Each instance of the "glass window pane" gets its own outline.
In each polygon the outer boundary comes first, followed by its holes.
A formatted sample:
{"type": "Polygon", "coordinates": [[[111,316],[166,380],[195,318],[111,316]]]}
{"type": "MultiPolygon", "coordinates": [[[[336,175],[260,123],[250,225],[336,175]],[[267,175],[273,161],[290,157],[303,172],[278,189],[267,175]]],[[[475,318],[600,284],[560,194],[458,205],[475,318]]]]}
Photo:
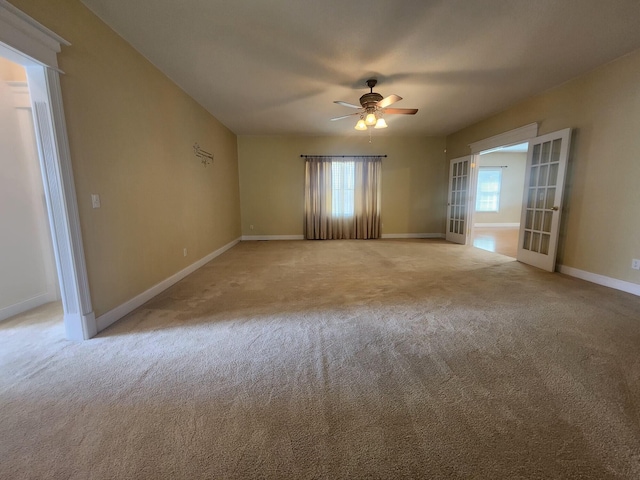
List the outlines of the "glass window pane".
{"type": "Polygon", "coordinates": [[[534,232],[532,234],[532,238],[531,251],[535,252],[539,252],[540,238],[540,233],[534,232]]]}
{"type": "Polygon", "coordinates": [[[550,152],[551,142],[544,142],[542,146],[542,151],[540,160],[540,164],[542,164],[549,163],[550,159],[550,152]]]}
{"type": "Polygon", "coordinates": [[[532,165],[536,165],[540,163],[540,144],[536,144],[533,146],[532,159],[532,165]]]}
{"type": "Polygon", "coordinates": [[[542,222],[542,214],[543,212],[539,210],[538,209],[535,213],[533,229],[536,230],[541,230],[542,222]]]}
{"type": "Polygon", "coordinates": [[[481,168],[478,172],[478,178],[476,202],[476,211],[483,212],[495,212],[499,211],[499,206],[501,187],[501,169],[481,168]]]}
{"type": "Polygon", "coordinates": [[[554,207],[555,199],[555,188],[548,188],[546,191],[545,209],[550,209],[554,207]]]}
{"type": "Polygon", "coordinates": [[[544,207],[545,193],[545,189],[543,188],[537,190],[536,203],[536,208],[539,209],[545,208],[544,207]]]}
{"type": "Polygon", "coordinates": [[[547,184],[547,179],[548,165],[543,165],[539,167],[538,184],[538,186],[546,186],[547,184]]]}
{"type": "Polygon", "coordinates": [[[545,232],[549,232],[551,231],[551,227],[553,215],[553,212],[549,211],[545,211],[544,213],[544,217],[542,229],[545,232]]]}
{"type": "Polygon", "coordinates": [[[559,165],[556,163],[550,165],[549,174],[548,185],[552,186],[556,186],[557,182],[558,171],[559,165]]]}
{"type": "Polygon", "coordinates": [[[541,236],[541,240],[540,253],[543,254],[547,255],[549,251],[550,235],[546,234],[542,234],[541,236]]]}
{"type": "Polygon", "coordinates": [[[534,211],[532,210],[527,209],[526,213],[525,228],[528,229],[532,229],[533,227],[533,221],[534,211]]]}
{"type": "Polygon", "coordinates": [[[553,142],[552,147],[551,158],[551,162],[559,162],[560,156],[561,145],[562,139],[555,139],[553,142]]]}
{"type": "Polygon", "coordinates": [[[354,215],[355,166],[355,162],[351,161],[331,161],[331,168],[332,202],[332,217],[350,217],[354,215]]]}
{"type": "Polygon", "coordinates": [[[524,235],[523,245],[523,249],[528,250],[530,250],[531,236],[531,232],[525,230],[524,235]]]}
{"type": "Polygon", "coordinates": [[[532,167],[529,181],[529,186],[536,186],[536,184],[538,177],[538,167],[532,167]]]}
{"type": "Polygon", "coordinates": [[[533,208],[535,207],[535,203],[536,189],[534,188],[530,188],[529,190],[527,202],[527,208],[533,208]]]}

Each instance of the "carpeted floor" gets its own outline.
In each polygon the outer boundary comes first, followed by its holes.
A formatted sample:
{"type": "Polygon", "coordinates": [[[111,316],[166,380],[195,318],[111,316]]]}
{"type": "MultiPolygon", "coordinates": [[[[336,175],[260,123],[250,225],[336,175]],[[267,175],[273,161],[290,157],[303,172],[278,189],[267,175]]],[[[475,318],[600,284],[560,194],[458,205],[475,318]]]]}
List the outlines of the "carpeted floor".
{"type": "Polygon", "coordinates": [[[74,343],[64,340],[59,311],[50,306],[0,324],[0,479],[337,479],[456,478],[473,479],[640,478],[640,298],[558,274],[542,272],[501,255],[435,240],[380,240],[374,241],[242,242],[88,342],[74,343]]]}

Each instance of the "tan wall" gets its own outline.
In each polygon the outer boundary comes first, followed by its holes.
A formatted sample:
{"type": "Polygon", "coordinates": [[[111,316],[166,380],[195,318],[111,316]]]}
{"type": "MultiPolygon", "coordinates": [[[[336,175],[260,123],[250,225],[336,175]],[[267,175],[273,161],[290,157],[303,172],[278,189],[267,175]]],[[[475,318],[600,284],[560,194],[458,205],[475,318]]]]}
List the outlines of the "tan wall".
{"type": "Polygon", "coordinates": [[[474,224],[483,223],[519,223],[521,214],[525,175],[526,159],[526,153],[514,152],[496,152],[488,154],[481,155],[478,164],[479,167],[494,167],[498,166],[507,167],[501,169],[502,173],[502,182],[499,208],[499,212],[476,212],[474,215],[474,224]]]}
{"type": "Polygon", "coordinates": [[[640,272],[630,268],[631,258],[640,258],[640,223],[637,218],[640,205],[640,189],[637,182],[640,176],[640,50],[639,50],[577,79],[521,103],[508,110],[462,130],[447,137],[447,157],[452,158],[469,153],[468,144],[533,122],[540,122],[539,134],[543,134],[569,127],[575,128],[568,170],[558,261],[564,265],[622,280],[640,284],[640,272]]]}
{"type": "Polygon", "coordinates": [[[240,236],[237,155],[236,136],[161,73],[77,0],[14,0],[13,4],[73,44],[58,55],[60,68],[66,72],[61,81],[91,294],[95,313],[99,315],[119,305],[240,236]],[[204,168],[194,155],[192,147],[197,141],[202,148],[215,154],[215,164],[204,168]],[[91,209],[91,193],[100,194],[102,209],[91,209]],[[183,247],[188,249],[188,256],[183,258],[183,247]]]}
{"type": "Polygon", "coordinates": [[[374,137],[370,145],[368,135],[356,136],[332,137],[268,136],[238,136],[238,147],[243,235],[303,235],[304,183],[304,160],[299,157],[303,154],[342,155],[360,155],[387,154],[388,158],[383,159],[382,182],[382,212],[383,234],[396,233],[444,233],[447,170],[444,160],[444,138],[412,137],[374,137]]]}

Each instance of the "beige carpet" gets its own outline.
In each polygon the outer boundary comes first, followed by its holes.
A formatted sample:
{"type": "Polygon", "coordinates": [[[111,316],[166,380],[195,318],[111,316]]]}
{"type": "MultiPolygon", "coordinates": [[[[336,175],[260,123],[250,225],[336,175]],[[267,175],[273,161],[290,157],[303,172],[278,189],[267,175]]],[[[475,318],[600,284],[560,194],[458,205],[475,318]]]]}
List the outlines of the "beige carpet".
{"type": "Polygon", "coordinates": [[[640,298],[561,275],[542,272],[500,255],[438,241],[243,242],[90,341],[76,344],[64,340],[60,316],[44,321],[52,306],[0,324],[0,479],[331,479],[460,478],[469,479],[640,478],[640,298]]]}

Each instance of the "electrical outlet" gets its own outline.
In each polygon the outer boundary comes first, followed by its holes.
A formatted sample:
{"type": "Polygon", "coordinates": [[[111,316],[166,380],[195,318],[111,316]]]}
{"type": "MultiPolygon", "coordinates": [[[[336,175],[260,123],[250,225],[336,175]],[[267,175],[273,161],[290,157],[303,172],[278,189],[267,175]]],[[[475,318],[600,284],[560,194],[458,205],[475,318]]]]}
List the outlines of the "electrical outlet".
{"type": "Polygon", "coordinates": [[[254,229],[254,225],[252,223],[250,226],[250,230],[253,230],[254,229]]]}
{"type": "Polygon", "coordinates": [[[100,196],[97,194],[93,194],[91,195],[92,203],[92,208],[96,209],[101,207],[100,200],[100,196]]]}
{"type": "Polygon", "coordinates": [[[187,255],[187,248],[184,248],[183,251],[183,256],[186,257],[187,255]]]}
{"type": "Polygon", "coordinates": [[[631,268],[636,270],[640,270],[640,259],[632,259],[632,264],[631,268]]]}

